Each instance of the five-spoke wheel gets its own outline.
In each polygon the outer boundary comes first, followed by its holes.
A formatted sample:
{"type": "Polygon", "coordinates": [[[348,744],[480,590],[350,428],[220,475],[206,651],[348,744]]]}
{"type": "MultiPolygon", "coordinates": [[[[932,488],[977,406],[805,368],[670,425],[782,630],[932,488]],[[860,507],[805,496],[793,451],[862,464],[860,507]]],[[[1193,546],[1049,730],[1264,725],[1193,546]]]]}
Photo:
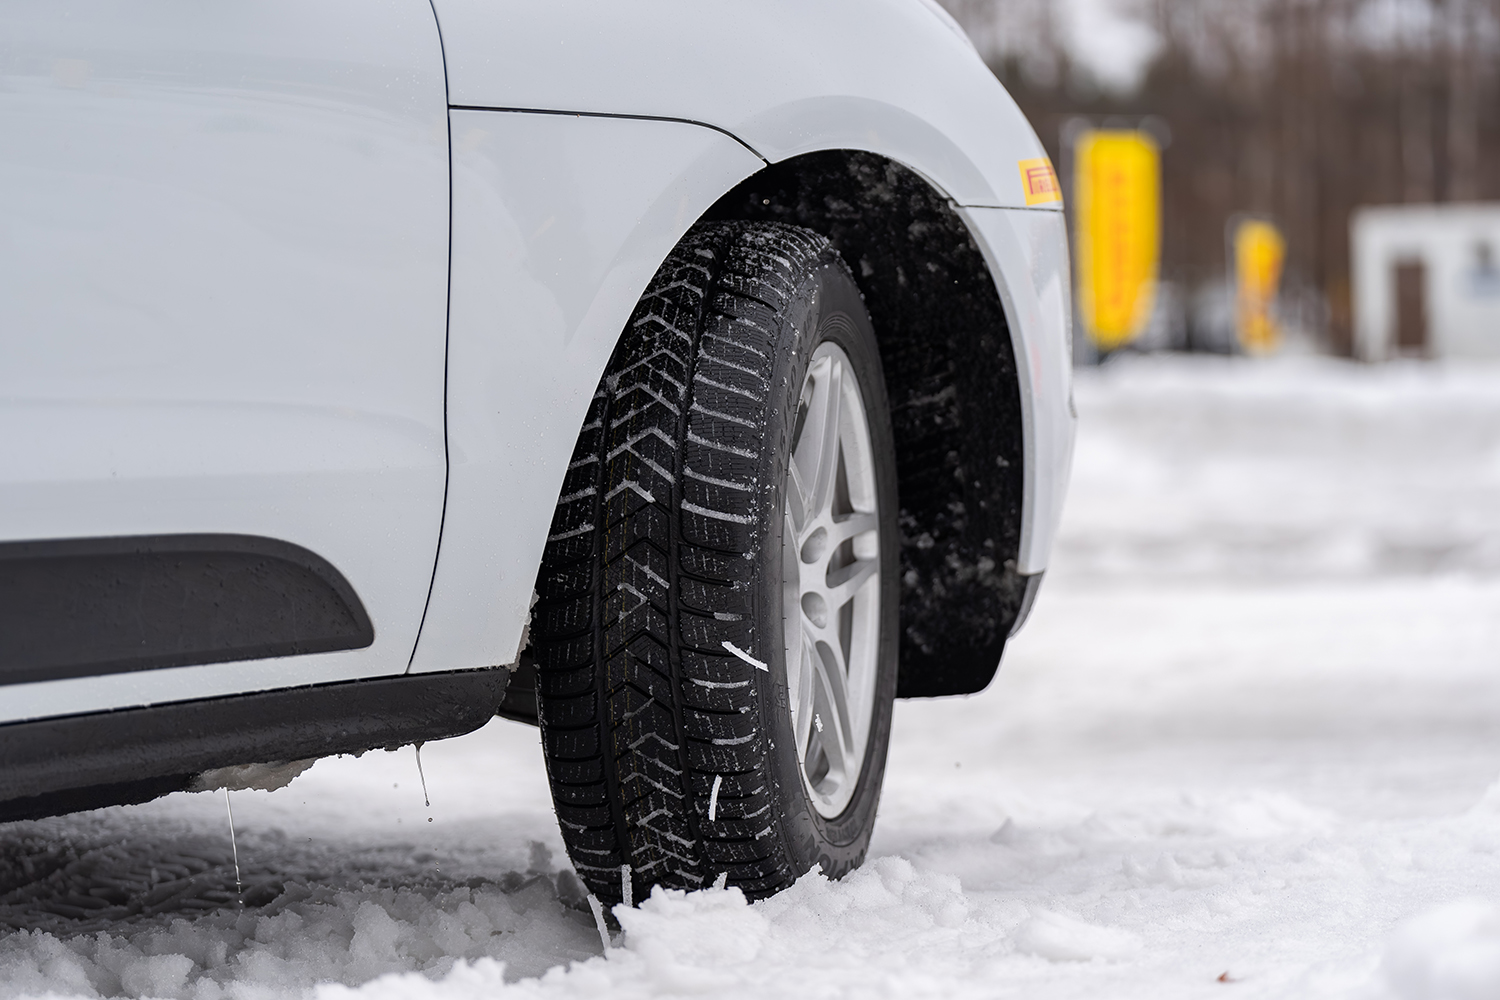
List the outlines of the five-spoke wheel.
{"type": "Polygon", "coordinates": [[[836,817],[848,806],[859,778],[870,734],[880,651],[880,525],[874,454],[864,402],[846,351],[833,341],[825,341],[816,348],[799,396],[791,459],[788,464],[783,543],[783,609],[786,668],[792,723],[801,773],[816,810],[824,817],[836,817]]]}

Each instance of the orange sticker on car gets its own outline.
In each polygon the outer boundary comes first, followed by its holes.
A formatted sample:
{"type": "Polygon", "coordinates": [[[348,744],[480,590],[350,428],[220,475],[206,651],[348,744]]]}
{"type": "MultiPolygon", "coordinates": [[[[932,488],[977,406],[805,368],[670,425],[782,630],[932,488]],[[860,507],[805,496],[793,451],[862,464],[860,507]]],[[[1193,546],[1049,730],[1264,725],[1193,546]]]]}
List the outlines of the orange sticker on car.
{"type": "Polygon", "coordinates": [[[1025,201],[1028,206],[1061,202],[1062,195],[1058,179],[1049,158],[1038,158],[1019,161],[1019,165],[1025,201]]]}

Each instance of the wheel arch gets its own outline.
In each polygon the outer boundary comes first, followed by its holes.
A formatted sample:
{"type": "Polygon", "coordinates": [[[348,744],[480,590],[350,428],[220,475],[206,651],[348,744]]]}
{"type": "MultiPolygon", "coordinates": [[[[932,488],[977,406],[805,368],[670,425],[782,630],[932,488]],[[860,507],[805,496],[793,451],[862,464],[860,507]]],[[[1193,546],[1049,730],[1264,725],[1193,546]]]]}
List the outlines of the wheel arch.
{"type": "Polygon", "coordinates": [[[826,148],[766,165],[729,137],[687,122],[478,110],[452,112],[455,135],[454,244],[450,311],[448,411],[451,463],[442,543],[426,618],[410,670],[420,672],[516,662],[549,517],[588,399],[642,287],[693,221],[721,218],[780,220],[828,235],[849,261],[875,320],[895,413],[903,519],[902,696],[969,694],[993,678],[1006,639],[1023,612],[1035,569],[1026,558],[1028,495],[1028,373],[1016,369],[1022,341],[1000,275],[1026,267],[989,265],[984,213],[1060,218],[1060,213],[958,208],[923,172],[871,151],[826,148]],[[524,152],[546,139],[566,151],[576,177],[557,170],[533,184],[508,179],[524,152]],[[580,216],[579,226],[613,219],[615,235],[606,240],[555,239],[554,204],[580,216]],[[644,199],[645,215],[613,193],[617,187],[644,199]],[[577,317],[547,304],[554,300],[582,311],[577,317]],[[510,527],[500,538],[492,528],[497,516],[510,527]],[[515,262],[546,261],[545,269],[515,262]]]}
{"type": "Polygon", "coordinates": [[[847,260],[861,289],[879,340],[896,441],[901,533],[901,698],[973,693],[984,688],[994,676],[1007,639],[1023,612],[1029,583],[1020,568],[1026,477],[1024,388],[1001,276],[993,273],[974,234],[947,198],[918,173],[888,158],[863,151],[827,150],[788,158],[751,175],[717,201],[704,219],[774,220],[806,227],[827,236],[847,260]]]}

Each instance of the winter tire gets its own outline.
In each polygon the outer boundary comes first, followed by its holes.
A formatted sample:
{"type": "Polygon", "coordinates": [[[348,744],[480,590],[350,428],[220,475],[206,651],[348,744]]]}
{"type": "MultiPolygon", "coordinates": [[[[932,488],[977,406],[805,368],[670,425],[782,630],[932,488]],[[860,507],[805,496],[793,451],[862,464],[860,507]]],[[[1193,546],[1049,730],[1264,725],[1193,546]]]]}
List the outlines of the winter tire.
{"type": "Polygon", "coordinates": [[[897,504],[892,437],[878,351],[863,300],[845,263],[826,239],[810,231],[780,224],[723,222],[696,226],[664,263],[633,313],[593,399],[566,478],[542,564],[532,630],[543,746],[556,809],[572,863],[592,892],[606,902],[643,898],[654,885],[693,890],[724,876],[753,898],[772,894],[816,866],[836,878],[863,862],[884,772],[897,670],[897,504]]]}

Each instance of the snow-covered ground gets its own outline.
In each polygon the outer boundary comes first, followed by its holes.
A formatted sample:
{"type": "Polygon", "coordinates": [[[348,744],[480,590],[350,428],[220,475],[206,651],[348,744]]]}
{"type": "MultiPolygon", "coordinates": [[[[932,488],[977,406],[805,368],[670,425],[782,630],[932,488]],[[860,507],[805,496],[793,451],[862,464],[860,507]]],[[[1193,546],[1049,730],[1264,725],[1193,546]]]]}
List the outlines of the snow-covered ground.
{"type": "Polygon", "coordinates": [[[1138,358],[1079,376],[1080,444],[1060,547],[1037,610],[991,689],[971,699],[901,704],[872,862],[839,884],[811,874],[781,896],[750,907],[735,890],[655,897],[619,916],[625,932],[605,956],[552,821],[535,730],[503,722],[421,752],[432,806],[425,806],[413,751],[324,761],[282,791],[233,794],[246,907],[239,910],[223,797],[206,793],[0,830],[0,996],[415,998],[713,996],[1128,998],[1218,997],[1473,998],[1500,996],[1500,368],[1363,367],[1311,359],[1264,362],[1138,358]]]}

